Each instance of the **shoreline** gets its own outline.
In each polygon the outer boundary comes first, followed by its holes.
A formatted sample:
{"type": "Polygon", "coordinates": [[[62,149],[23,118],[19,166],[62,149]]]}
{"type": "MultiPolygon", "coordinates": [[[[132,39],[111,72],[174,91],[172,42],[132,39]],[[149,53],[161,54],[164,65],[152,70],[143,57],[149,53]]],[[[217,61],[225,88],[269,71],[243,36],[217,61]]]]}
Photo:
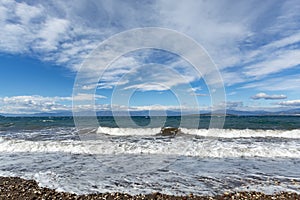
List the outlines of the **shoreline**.
{"type": "Polygon", "coordinates": [[[82,195],[78,195],[65,192],[59,192],[49,188],[39,187],[37,182],[33,180],[28,180],[17,177],[0,177],[0,199],[56,199],[71,200],[75,199],[79,200],[104,199],[140,199],[138,200],[147,199],[167,199],[171,200],[180,199],[189,199],[210,200],[217,199],[215,200],[236,199],[268,199],[272,200],[277,199],[300,199],[300,194],[287,192],[282,192],[270,195],[265,194],[260,192],[250,191],[227,193],[221,195],[211,196],[195,196],[191,194],[186,196],[181,196],[167,195],[159,193],[145,194],[147,195],[142,194],[133,196],[128,194],[120,193],[102,193],[82,195]]]}

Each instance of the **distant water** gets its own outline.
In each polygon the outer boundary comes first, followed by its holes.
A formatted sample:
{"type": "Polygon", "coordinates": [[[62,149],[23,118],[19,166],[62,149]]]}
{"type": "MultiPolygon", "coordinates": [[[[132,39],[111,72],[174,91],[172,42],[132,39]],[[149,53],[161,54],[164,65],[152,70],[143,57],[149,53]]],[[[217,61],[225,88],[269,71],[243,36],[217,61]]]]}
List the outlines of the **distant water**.
{"type": "MultiPolygon", "coordinates": [[[[133,194],[148,193],[156,191],[168,194],[186,194],[191,193],[203,195],[212,195],[228,191],[253,190],[271,193],[282,191],[300,192],[300,117],[294,116],[262,116],[240,117],[232,116],[226,117],[224,129],[208,129],[210,117],[201,116],[200,123],[197,129],[188,126],[180,127],[182,133],[175,136],[164,136],[160,135],[162,117],[133,117],[132,120],[141,127],[135,128],[127,123],[129,119],[124,117],[119,117],[116,122],[113,117],[98,117],[101,128],[81,130],[75,129],[73,117],[32,117],[0,118],[0,176],[18,176],[37,180],[41,186],[45,186],[59,190],[78,193],[113,192],[111,191],[125,192],[133,194]],[[152,121],[152,126],[148,126],[152,121]]],[[[179,127],[181,117],[168,117],[162,126],[169,127],[179,127]]],[[[191,116],[189,120],[194,121],[197,116],[191,116]]]]}

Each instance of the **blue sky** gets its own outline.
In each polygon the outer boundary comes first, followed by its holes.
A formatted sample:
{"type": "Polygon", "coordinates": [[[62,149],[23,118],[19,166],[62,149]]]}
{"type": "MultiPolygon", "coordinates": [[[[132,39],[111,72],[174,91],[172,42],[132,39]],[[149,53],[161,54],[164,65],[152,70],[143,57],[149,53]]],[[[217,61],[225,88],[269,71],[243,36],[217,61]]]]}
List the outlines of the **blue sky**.
{"type": "MultiPolygon", "coordinates": [[[[152,27],[160,27],[175,30],[192,38],[204,48],[218,68],[222,76],[226,92],[227,104],[228,109],[245,110],[288,110],[300,107],[300,1],[284,1],[275,0],[263,1],[235,1],[231,0],[219,1],[200,1],[196,0],[178,1],[167,0],[155,1],[130,1],[88,0],[62,1],[48,0],[22,1],[0,0],[0,113],[24,114],[38,112],[71,111],[73,86],[76,75],[82,63],[87,57],[101,42],[117,33],[135,28],[152,27]]],[[[141,49],[122,56],[110,66],[96,87],[97,109],[101,110],[113,107],[120,110],[145,110],[175,110],[180,108],[191,111],[195,108],[189,99],[196,99],[202,110],[218,109],[218,105],[212,105],[210,101],[210,93],[203,79],[195,75],[193,67],[181,57],[170,52],[154,49],[141,49]],[[111,92],[125,92],[134,91],[129,100],[123,100],[121,95],[112,100],[111,92]],[[184,94],[183,102],[178,102],[177,93],[184,94]]],[[[83,94],[76,97],[83,100],[91,97],[83,94]]]]}

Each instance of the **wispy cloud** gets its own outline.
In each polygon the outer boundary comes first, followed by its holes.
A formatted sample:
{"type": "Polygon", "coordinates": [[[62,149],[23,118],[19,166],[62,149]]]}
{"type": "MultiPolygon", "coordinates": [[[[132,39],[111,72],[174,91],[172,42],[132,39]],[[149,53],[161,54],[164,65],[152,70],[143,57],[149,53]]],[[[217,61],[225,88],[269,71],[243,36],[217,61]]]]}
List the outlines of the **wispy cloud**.
{"type": "MultiPolygon", "coordinates": [[[[275,6],[269,2],[264,2],[259,9],[255,9],[255,2],[240,3],[229,8],[226,2],[222,3],[191,1],[174,4],[169,1],[156,3],[161,12],[162,18],[159,22],[167,27],[181,31],[190,35],[206,48],[213,59],[222,70],[221,72],[223,79],[227,86],[261,80],[261,84],[264,86],[270,78],[271,75],[284,73],[286,70],[298,67],[299,63],[299,44],[300,36],[296,30],[300,28],[295,22],[300,16],[292,6],[292,1],[279,3],[275,6]],[[273,16],[266,14],[271,12],[273,16]],[[281,24],[289,24],[285,27],[281,24]]],[[[278,89],[274,87],[274,90],[278,89]]]]}
{"type": "Polygon", "coordinates": [[[286,99],[287,97],[287,96],[282,94],[278,95],[269,95],[265,93],[259,93],[255,95],[250,98],[255,100],[262,99],[271,100],[286,99]]]}
{"type": "Polygon", "coordinates": [[[243,108],[243,102],[241,101],[225,101],[227,102],[222,102],[218,104],[213,107],[212,106],[212,110],[217,110],[225,108],[228,109],[239,109],[243,108]]]}
{"type": "Polygon", "coordinates": [[[297,74],[295,75],[285,75],[275,78],[271,78],[264,80],[257,81],[250,83],[248,83],[241,87],[242,88],[246,89],[251,88],[255,89],[258,88],[261,90],[274,91],[299,91],[300,87],[300,82],[299,75],[297,74]]]}
{"type": "Polygon", "coordinates": [[[273,54],[262,61],[252,65],[246,67],[244,73],[248,76],[260,77],[276,73],[289,68],[296,67],[300,64],[300,59],[299,61],[300,55],[300,49],[294,50],[288,50],[284,49],[286,50],[280,50],[276,52],[273,52],[273,54]]]}
{"type": "MultiPolygon", "coordinates": [[[[150,2],[140,1],[136,2],[130,1],[126,2],[116,1],[95,1],[91,0],[86,2],[78,1],[73,1],[71,6],[69,2],[42,1],[38,1],[34,4],[20,3],[12,1],[2,1],[1,8],[1,26],[3,30],[1,37],[9,39],[7,43],[1,46],[2,50],[16,53],[23,52],[39,54],[42,53],[41,59],[47,56],[47,59],[60,64],[75,64],[83,59],[99,42],[115,33],[132,28],[150,26],[161,26],[177,30],[182,31],[192,36],[205,45],[216,58],[222,57],[222,61],[217,63],[223,63],[219,66],[228,65],[238,60],[233,53],[238,49],[226,48],[223,47],[230,45],[231,47],[236,45],[237,40],[241,40],[251,32],[245,24],[237,20],[240,16],[225,15],[226,17],[218,14],[220,10],[225,10],[230,4],[223,2],[221,8],[218,2],[207,3],[199,1],[178,2],[175,4],[170,1],[162,1],[150,2]],[[81,46],[81,51],[76,50],[78,47],[76,43],[86,43],[81,46]],[[195,27],[190,30],[191,26],[195,27]]],[[[248,5],[239,5],[239,9],[251,10],[251,7],[247,8],[248,5]]],[[[68,65],[73,69],[72,65],[68,65]]]]}
{"type": "Polygon", "coordinates": [[[76,95],[74,95],[72,99],[78,101],[84,101],[94,99],[103,99],[107,98],[106,96],[94,94],[84,93],[79,93],[76,95]]]}
{"type": "MultiPolygon", "coordinates": [[[[128,55],[122,56],[106,68],[100,79],[100,83],[92,83],[88,85],[84,85],[82,89],[87,90],[97,87],[97,89],[116,88],[126,90],[153,91],[162,91],[171,89],[180,85],[187,85],[196,80],[201,78],[200,74],[186,61],[178,56],[162,50],[149,50],[133,52],[128,55]]],[[[201,88],[194,88],[190,87],[189,91],[194,89],[198,90],[201,88]]],[[[89,76],[93,77],[93,73],[89,76]]],[[[92,71],[92,68],[88,71],[92,71]]],[[[97,70],[97,68],[93,69],[97,70]]]]}
{"type": "Polygon", "coordinates": [[[78,0],[71,3],[67,2],[47,1],[36,1],[33,5],[32,3],[9,1],[5,0],[0,2],[0,25],[2,29],[0,35],[0,48],[2,52],[15,53],[25,53],[43,60],[50,61],[68,67],[72,70],[78,70],[79,65],[88,54],[97,46],[99,42],[117,32],[131,28],[143,26],[151,23],[155,17],[155,11],[150,3],[143,3],[112,1],[87,1],[83,2],[78,0]]]}
{"type": "MultiPolygon", "coordinates": [[[[100,42],[116,33],[133,28],[155,26],[159,26],[177,30],[190,36],[205,47],[209,54],[220,69],[224,80],[227,86],[232,86],[238,84],[244,84],[244,88],[259,88],[265,90],[295,90],[300,88],[294,84],[300,85],[293,74],[279,84],[269,75],[282,75],[285,71],[299,67],[300,61],[299,45],[300,39],[299,28],[300,12],[299,14],[300,5],[298,1],[263,1],[251,1],[231,2],[230,0],[221,2],[189,0],[184,2],[162,1],[100,1],[94,0],[84,1],[76,0],[71,2],[63,1],[59,2],[52,0],[46,1],[24,2],[4,0],[0,2],[0,53],[25,54],[66,67],[73,71],[77,71],[81,63],[86,57],[100,42]]],[[[111,88],[125,74],[131,73],[137,64],[144,63],[146,58],[138,60],[132,56],[125,56],[119,62],[119,66],[112,67],[103,78],[104,82],[98,88],[111,88]]],[[[125,87],[133,87],[146,90],[163,90],[155,81],[151,86],[150,82],[143,85],[135,82],[125,87]]],[[[172,75],[167,81],[166,75],[156,80],[164,83],[168,88],[182,83],[180,78],[177,82],[172,75]]],[[[195,81],[195,75],[182,66],[181,70],[183,77],[190,81],[195,81]]],[[[176,69],[176,60],[172,60],[168,65],[176,69]]],[[[85,89],[94,88],[89,85],[85,89]]],[[[129,82],[119,82],[124,85],[129,82]]]]}
{"type": "Polygon", "coordinates": [[[203,97],[204,96],[208,96],[208,94],[202,93],[195,93],[196,96],[202,96],[203,97]]]}

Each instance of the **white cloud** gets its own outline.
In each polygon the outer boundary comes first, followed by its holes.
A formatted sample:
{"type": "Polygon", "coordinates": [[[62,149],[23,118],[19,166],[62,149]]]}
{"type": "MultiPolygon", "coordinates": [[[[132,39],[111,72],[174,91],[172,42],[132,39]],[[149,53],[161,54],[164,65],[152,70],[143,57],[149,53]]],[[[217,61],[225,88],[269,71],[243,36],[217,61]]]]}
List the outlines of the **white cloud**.
{"type": "MultiPolygon", "coordinates": [[[[71,100],[72,102],[72,97],[47,97],[36,95],[31,96],[18,96],[4,97],[0,97],[0,113],[17,114],[28,114],[44,112],[53,112],[68,111],[72,111],[71,100]]],[[[79,94],[73,98],[78,101],[83,101],[92,99],[94,95],[88,94],[79,94]]],[[[93,105],[81,105],[75,108],[80,110],[89,109],[89,110],[94,109],[93,105]]],[[[105,96],[99,95],[95,95],[95,98],[98,99],[106,98],[105,96]]],[[[98,105],[99,109],[105,108],[105,105],[98,105]]]]}
{"type": "Polygon", "coordinates": [[[149,83],[151,84],[146,83],[142,83],[140,84],[130,85],[130,86],[123,88],[126,90],[132,89],[136,89],[142,91],[163,91],[172,89],[168,86],[157,83],[149,83]]]}
{"type": "Polygon", "coordinates": [[[270,91],[296,91],[296,92],[300,90],[300,82],[299,75],[297,74],[295,75],[283,76],[275,78],[270,78],[262,81],[258,81],[250,83],[247,84],[240,88],[245,89],[251,88],[270,91]]]}
{"type": "Polygon", "coordinates": [[[147,110],[152,111],[150,110],[154,111],[158,111],[175,110],[187,110],[192,109],[187,107],[181,106],[174,106],[158,105],[149,105],[147,106],[132,106],[128,109],[132,111],[140,111],[147,110]]]}
{"type": "Polygon", "coordinates": [[[213,107],[212,106],[212,110],[218,110],[226,108],[227,109],[239,109],[243,107],[243,102],[241,101],[225,101],[227,102],[222,102],[218,104],[213,107]]]}
{"type": "Polygon", "coordinates": [[[88,85],[84,85],[82,86],[82,90],[91,90],[96,88],[98,84],[90,84],[88,85]]]}
{"type": "Polygon", "coordinates": [[[226,104],[227,109],[235,109],[239,108],[243,106],[243,102],[241,101],[227,101],[226,104]]]}
{"type": "Polygon", "coordinates": [[[193,87],[188,90],[188,92],[194,93],[202,90],[202,87],[200,86],[196,87],[193,87]]]}
{"type": "Polygon", "coordinates": [[[241,20],[246,20],[245,15],[239,11],[242,10],[247,11],[249,8],[249,12],[245,12],[249,16],[246,18],[250,19],[252,12],[254,15],[253,9],[250,13],[251,8],[247,2],[245,5],[239,4],[235,4],[234,9],[240,9],[238,10],[235,17],[234,12],[227,12],[233,8],[231,3],[226,2],[200,1],[196,1],[192,0],[192,1],[177,2],[176,4],[172,1],[159,1],[158,6],[162,16],[162,24],[168,28],[172,28],[185,33],[193,37],[208,50],[208,52],[219,67],[223,67],[232,65],[238,62],[239,58],[235,54],[239,52],[237,44],[242,40],[248,37],[251,32],[247,24],[241,20]]]}
{"type": "MultiPolygon", "coordinates": [[[[71,103],[72,97],[46,97],[36,95],[32,96],[23,96],[1,97],[0,100],[0,113],[5,114],[29,114],[45,112],[55,113],[56,112],[68,111],[71,112],[73,108],[75,112],[76,111],[90,111],[94,109],[98,111],[103,110],[111,111],[109,110],[122,111],[140,111],[144,110],[157,111],[164,111],[168,110],[190,112],[195,112],[195,107],[186,105],[156,105],[130,106],[115,104],[105,104],[87,105],[83,104],[72,107],[71,103]]],[[[199,109],[204,110],[218,110],[225,107],[228,109],[240,110],[249,111],[260,110],[275,111],[284,110],[284,107],[296,107],[300,106],[300,100],[290,100],[288,101],[282,101],[271,107],[253,106],[244,106],[243,102],[239,101],[227,101],[213,107],[205,106],[198,107],[199,109]]],[[[80,95],[83,101],[89,97],[84,95],[80,95]]],[[[103,98],[101,95],[99,98],[103,98]]]]}
{"type": "Polygon", "coordinates": [[[237,92],[235,91],[228,93],[227,96],[232,96],[237,94],[237,92]]]}
{"type": "Polygon", "coordinates": [[[224,71],[221,71],[221,75],[224,82],[226,86],[230,86],[234,85],[238,83],[242,83],[246,81],[247,80],[244,75],[241,74],[241,72],[237,70],[238,71],[232,72],[227,72],[226,70],[222,70],[224,71]]]}
{"type": "MultiPolygon", "coordinates": [[[[249,52],[243,58],[243,62],[247,62],[246,63],[255,59],[260,58],[257,60],[264,60],[270,56],[267,52],[274,52],[278,51],[281,53],[276,53],[277,56],[283,53],[284,53],[283,48],[288,46],[296,44],[299,42],[300,42],[300,33],[297,32],[287,36],[283,36],[283,37],[277,40],[272,41],[266,44],[261,46],[256,49],[249,52]]],[[[289,48],[286,50],[290,50],[289,48]]],[[[273,56],[275,55],[270,55],[273,56]]]]}
{"type": "Polygon", "coordinates": [[[200,86],[196,87],[192,87],[187,90],[192,96],[195,96],[204,97],[209,95],[205,93],[199,93],[202,89],[202,87],[200,86]]]}
{"type": "Polygon", "coordinates": [[[44,8],[39,6],[40,5],[35,6],[31,6],[25,3],[19,3],[15,4],[15,15],[19,17],[22,24],[29,24],[31,20],[35,19],[36,17],[41,16],[42,12],[45,12],[44,8]]]}
{"type": "Polygon", "coordinates": [[[204,96],[208,96],[208,94],[202,93],[195,93],[196,96],[202,96],[203,97],[204,96]]]}
{"type": "Polygon", "coordinates": [[[43,28],[39,31],[39,32],[37,36],[41,41],[34,46],[33,47],[43,52],[44,51],[50,51],[57,50],[59,42],[68,39],[67,33],[69,28],[69,21],[62,19],[54,18],[50,18],[45,21],[43,28]]]}
{"type": "Polygon", "coordinates": [[[70,110],[71,106],[67,104],[63,104],[63,102],[68,102],[72,99],[69,97],[45,97],[36,95],[34,96],[20,96],[4,97],[0,98],[0,113],[21,114],[28,114],[40,112],[48,112],[63,111],[70,110]]]}
{"type": "Polygon", "coordinates": [[[151,24],[155,17],[155,14],[150,21],[148,16],[154,14],[152,5],[148,3],[120,2],[121,1],[97,1],[92,0],[83,2],[79,0],[71,2],[45,1],[39,0],[32,3],[9,1],[0,1],[0,24],[1,28],[0,37],[0,51],[7,53],[24,53],[31,56],[40,58],[41,60],[53,62],[61,65],[66,66],[75,71],[79,69],[79,65],[88,54],[104,39],[119,31],[151,24]]]}
{"type": "Polygon", "coordinates": [[[107,98],[106,96],[94,94],[86,93],[80,93],[74,96],[73,97],[74,100],[78,101],[82,101],[96,99],[103,99],[107,98]]]}
{"type": "Polygon", "coordinates": [[[270,56],[263,61],[246,67],[245,70],[245,74],[248,76],[254,76],[258,77],[267,75],[282,71],[283,70],[290,68],[295,67],[300,64],[300,49],[298,50],[282,50],[278,52],[277,51],[275,55],[270,56]]]}
{"type": "Polygon", "coordinates": [[[290,35],[281,39],[268,44],[262,47],[264,49],[275,49],[283,47],[294,44],[300,42],[300,33],[296,33],[291,35],[290,35]]]}
{"type": "Polygon", "coordinates": [[[259,93],[255,95],[251,97],[251,98],[255,100],[262,99],[271,100],[286,99],[287,97],[287,96],[282,94],[278,95],[269,95],[265,93],[259,93]]]}
{"type": "MultiPolygon", "coordinates": [[[[144,50],[133,52],[129,55],[123,56],[118,59],[109,66],[104,72],[98,84],[94,83],[83,85],[83,90],[91,89],[97,85],[98,89],[112,88],[116,87],[125,90],[136,89],[142,91],[148,91],[152,90],[161,91],[170,89],[180,85],[187,84],[200,78],[202,78],[190,64],[178,56],[172,55],[170,53],[158,50],[144,50]],[[144,61],[152,57],[152,61],[148,63],[144,61]],[[168,58],[162,63],[158,62],[163,58],[168,58]]],[[[97,68],[92,68],[87,71],[97,70],[97,68]]],[[[95,73],[89,76],[93,78],[95,73]]]]}
{"type": "Polygon", "coordinates": [[[299,107],[300,105],[300,100],[290,100],[286,101],[283,101],[278,103],[279,105],[286,106],[299,107]]]}
{"type": "MultiPolygon", "coordinates": [[[[276,74],[295,67],[299,64],[299,43],[300,39],[299,28],[299,3],[295,1],[283,1],[274,3],[270,1],[259,2],[255,1],[245,1],[237,2],[225,1],[221,2],[189,0],[175,3],[171,0],[157,1],[100,1],[94,0],[84,1],[76,0],[71,2],[65,1],[58,2],[53,0],[46,1],[40,0],[33,2],[21,2],[2,0],[0,4],[0,51],[5,53],[26,54],[67,67],[76,72],[80,64],[99,42],[116,33],[133,28],[153,26],[160,26],[177,30],[190,36],[205,47],[209,54],[221,69],[224,81],[229,86],[250,81],[256,81],[271,74],[276,74]],[[235,68],[235,73],[226,69],[230,67],[235,68]]],[[[116,78],[120,78],[121,74],[131,73],[132,68],[124,67],[120,65],[117,70],[107,71],[105,84],[101,88],[112,88],[115,83],[116,78]]],[[[266,88],[277,90],[276,85],[280,88],[285,88],[276,82],[272,88],[268,85],[272,80],[264,79],[259,83],[262,89],[266,88]]],[[[154,89],[163,90],[156,84],[134,84],[138,87],[148,87],[144,90],[154,89]]],[[[194,80],[194,75],[187,71],[182,75],[189,80],[194,80]]],[[[136,61],[128,56],[121,65],[136,61]]],[[[168,81],[166,85],[171,87],[182,82],[168,81]]],[[[283,83],[288,89],[297,88],[296,86],[283,83]]],[[[247,88],[254,88],[247,84],[247,88]]],[[[134,66],[135,62],[129,65],[134,66]]]]}
{"type": "MultiPolygon", "coordinates": [[[[67,111],[71,112],[73,108],[75,112],[76,111],[90,111],[94,109],[98,111],[103,110],[130,111],[152,110],[153,111],[176,110],[182,110],[189,111],[194,110],[194,107],[183,106],[171,105],[158,105],[136,106],[130,106],[114,104],[97,104],[93,105],[87,104],[73,105],[74,107],[71,106],[72,97],[47,97],[36,95],[31,96],[20,96],[4,97],[0,97],[0,113],[5,114],[31,114],[45,112],[54,113],[58,112],[67,111]]],[[[79,94],[74,98],[79,101],[89,100],[93,97],[89,94],[79,94]]],[[[106,98],[103,96],[99,95],[95,95],[95,98],[106,98]]]]}

